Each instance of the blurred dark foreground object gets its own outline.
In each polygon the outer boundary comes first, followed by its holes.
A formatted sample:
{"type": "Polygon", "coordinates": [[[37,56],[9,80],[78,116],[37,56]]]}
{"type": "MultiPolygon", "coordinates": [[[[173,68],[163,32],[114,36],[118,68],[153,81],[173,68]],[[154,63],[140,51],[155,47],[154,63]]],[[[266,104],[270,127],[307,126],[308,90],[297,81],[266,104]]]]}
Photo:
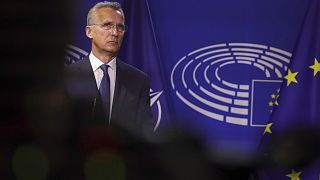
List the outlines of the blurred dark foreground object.
{"type": "MultiPolygon", "coordinates": [[[[0,10],[1,24],[1,32],[2,36],[0,42],[1,69],[0,74],[1,89],[0,118],[0,179],[39,179],[31,174],[36,171],[40,162],[49,162],[50,170],[48,173],[57,173],[54,171],[61,171],[65,158],[60,154],[63,154],[67,145],[68,124],[66,120],[65,103],[61,92],[62,86],[65,44],[68,40],[69,28],[71,23],[70,5],[71,1],[58,0],[50,1],[30,0],[26,1],[22,0],[15,0],[13,1],[5,0],[1,2],[0,10]],[[34,154],[40,159],[30,157],[28,160],[30,154],[34,154]],[[48,154],[47,158],[42,158],[44,154],[48,154]]],[[[41,177],[41,170],[37,169],[41,177]]]]}
{"type": "Polygon", "coordinates": [[[264,167],[285,168],[302,168],[306,167],[319,159],[320,151],[320,131],[319,127],[305,128],[307,127],[298,127],[300,128],[291,129],[281,133],[272,135],[270,139],[264,142],[262,152],[259,159],[264,167]]]}

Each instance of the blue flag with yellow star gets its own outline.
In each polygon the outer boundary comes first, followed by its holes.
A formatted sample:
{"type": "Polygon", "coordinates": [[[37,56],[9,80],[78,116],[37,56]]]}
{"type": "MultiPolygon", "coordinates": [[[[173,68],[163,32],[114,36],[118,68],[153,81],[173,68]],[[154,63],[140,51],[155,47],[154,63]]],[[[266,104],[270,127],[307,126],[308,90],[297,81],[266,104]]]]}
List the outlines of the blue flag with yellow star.
{"type": "Polygon", "coordinates": [[[259,172],[259,179],[285,179],[298,180],[302,179],[313,180],[318,180],[320,177],[320,163],[315,161],[319,156],[319,142],[320,106],[320,13],[320,0],[310,0],[309,7],[305,15],[305,18],[293,52],[291,63],[286,75],[284,77],[282,87],[280,91],[276,106],[274,106],[273,112],[270,121],[265,129],[262,141],[262,147],[265,152],[262,159],[265,164],[264,170],[259,172]]]}

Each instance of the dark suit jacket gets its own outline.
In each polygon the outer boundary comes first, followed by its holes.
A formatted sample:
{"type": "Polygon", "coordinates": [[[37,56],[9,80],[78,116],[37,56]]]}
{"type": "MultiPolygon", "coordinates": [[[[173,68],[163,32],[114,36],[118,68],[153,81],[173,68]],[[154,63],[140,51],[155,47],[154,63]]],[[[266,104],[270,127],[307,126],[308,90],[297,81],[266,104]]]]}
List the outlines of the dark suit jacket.
{"type": "MultiPolygon", "coordinates": [[[[154,125],[152,118],[152,114],[150,106],[150,97],[149,95],[150,87],[147,75],[141,71],[117,59],[116,68],[116,79],[114,95],[110,123],[110,127],[120,128],[130,132],[130,133],[141,134],[152,132],[154,125]]],[[[93,71],[88,57],[85,58],[67,67],[66,86],[67,93],[70,100],[74,118],[76,122],[77,126],[87,126],[85,125],[96,123],[108,126],[108,122],[107,117],[102,109],[102,105],[99,92],[96,83],[93,71]]]]}

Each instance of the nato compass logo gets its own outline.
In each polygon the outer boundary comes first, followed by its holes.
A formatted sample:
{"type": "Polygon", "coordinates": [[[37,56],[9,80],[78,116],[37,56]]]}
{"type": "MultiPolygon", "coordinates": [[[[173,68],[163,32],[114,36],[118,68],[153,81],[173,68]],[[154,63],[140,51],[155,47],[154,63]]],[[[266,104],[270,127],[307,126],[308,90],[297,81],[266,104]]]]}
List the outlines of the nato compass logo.
{"type": "MultiPolygon", "coordinates": [[[[159,126],[161,121],[162,113],[161,103],[159,99],[162,94],[163,91],[158,92],[154,92],[151,88],[150,90],[150,105],[151,105],[154,117],[156,117],[156,124],[154,128],[154,132],[159,126]]],[[[75,46],[69,44],[67,46],[65,58],[65,63],[66,65],[71,64],[80,60],[84,58],[82,57],[88,56],[89,53],[75,46]]]]}
{"type": "Polygon", "coordinates": [[[183,103],[199,113],[208,117],[214,120],[243,126],[262,127],[266,125],[270,114],[270,108],[268,104],[270,97],[280,86],[282,82],[283,76],[287,70],[291,57],[291,53],[285,51],[277,48],[264,45],[247,43],[225,43],[205,47],[192,51],[180,59],[175,65],[171,74],[171,85],[177,96],[183,103]]]}

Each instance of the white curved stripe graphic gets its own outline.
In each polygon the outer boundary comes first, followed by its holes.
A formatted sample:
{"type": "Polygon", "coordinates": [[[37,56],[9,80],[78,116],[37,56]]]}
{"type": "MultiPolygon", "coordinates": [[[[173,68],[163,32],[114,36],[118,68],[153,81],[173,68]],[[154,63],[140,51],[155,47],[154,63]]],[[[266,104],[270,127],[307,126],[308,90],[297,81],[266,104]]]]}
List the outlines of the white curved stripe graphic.
{"type": "Polygon", "coordinates": [[[239,51],[248,52],[252,52],[260,54],[264,53],[263,52],[262,50],[253,49],[245,48],[232,48],[232,51],[239,51]]]}
{"type": "Polygon", "coordinates": [[[253,63],[253,67],[254,66],[261,70],[262,71],[266,70],[265,69],[262,65],[255,63],[253,63]]]}
{"type": "Polygon", "coordinates": [[[282,50],[274,47],[270,47],[271,52],[272,51],[275,51],[276,52],[284,55],[289,57],[290,59],[292,56],[292,54],[288,52],[282,50]]]}
{"type": "Polygon", "coordinates": [[[171,84],[173,88],[174,90],[175,88],[175,86],[173,80],[173,76],[176,69],[179,64],[185,59],[186,59],[186,56],[185,56],[179,60],[178,63],[177,62],[173,69],[171,75],[171,84]]]}
{"type": "Polygon", "coordinates": [[[216,85],[212,83],[211,82],[211,86],[218,91],[222,92],[223,93],[228,95],[235,96],[236,94],[236,92],[234,91],[229,90],[219,87],[216,85]]]}
{"type": "Polygon", "coordinates": [[[230,83],[224,80],[222,80],[222,84],[223,84],[230,87],[235,89],[239,89],[239,85],[237,84],[230,83]]]}
{"type": "Polygon", "coordinates": [[[247,92],[237,92],[237,97],[249,98],[249,93],[247,92]]]}
{"type": "Polygon", "coordinates": [[[207,72],[210,67],[211,66],[207,66],[205,69],[204,74],[205,79],[208,84],[210,84],[210,81],[207,75],[207,72]]]}
{"type": "Polygon", "coordinates": [[[229,112],[229,108],[228,106],[224,106],[213,102],[207,100],[198,95],[191,90],[189,89],[188,91],[194,98],[203,103],[209,106],[209,107],[213,107],[212,108],[227,112],[229,112]]]}
{"type": "Polygon", "coordinates": [[[231,107],[231,112],[237,114],[244,115],[248,115],[248,109],[241,108],[237,108],[231,107]]]}
{"type": "Polygon", "coordinates": [[[199,84],[196,77],[196,73],[197,69],[201,66],[202,63],[201,62],[194,68],[193,75],[193,79],[197,87],[198,85],[199,87],[199,84]]]}
{"type": "Polygon", "coordinates": [[[283,64],[282,63],[275,60],[269,57],[265,56],[261,56],[261,59],[266,60],[273,63],[274,64],[275,64],[282,68],[283,66],[283,64]]]}
{"type": "Polygon", "coordinates": [[[284,57],[270,52],[266,52],[265,54],[272,57],[279,59],[287,63],[291,62],[290,61],[289,59],[284,57]]]}
{"type": "Polygon", "coordinates": [[[195,60],[196,59],[198,59],[204,56],[208,56],[207,55],[221,52],[226,52],[230,50],[228,49],[222,49],[220,50],[216,50],[210,51],[206,53],[200,54],[202,55],[196,56],[195,60]]]}
{"type": "Polygon", "coordinates": [[[275,71],[278,77],[278,78],[282,78],[282,75],[278,68],[275,68],[275,71]]]}
{"type": "Polygon", "coordinates": [[[240,89],[243,90],[249,90],[249,85],[240,85],[240,89]]]}
{"type": "MultiPolygon", "coordinates": [[[[225,57],[227,58],[222,58],[214,61],[209,64],[212,65],[213,65],[217,63],[225,61],[231,60],[235,59],[232,57],[225,57]]],[[[207,61],[215,58],[216,57],[211,57],[206,59],[205,58],[204,62],[208,62],[207,61]]]]}
{"type": "Polygon", "coordinates": [[[217,95],[213,93],[212,93],[201,86],[200,85],[200,90],[206,94],[206,95],[210,96],[210,97],[225,103],[232,104],[232,99],[217,95]]]}
{"type": "Polygon", "coordinates": [[[234,64],[236,62],[234,61],[231,61],[223,63],[219,66],[221,68],[227,65],[234,64]]]}
{"type": "Polygon", "coordinates": [[[248,124],[248,119],[244,118],[231,117],[227,116],[226,118],[226,122],[233,124],[241,125],[243,126],[247,126],[248,124]]]}
{"type": "Polygon", "coordinates": [[[185,72],[188,67],[193,61],[192,59],[191,62],[190,60],[184,68],[183,67],[182,75],[181,76],[184,87],[187,89],[187,85],[185,79],[185,72]]]}
{"type": "Polygon", "coordinates": [[[267,69],[265,69],[265,73],[267,78],[270,78],[271,76],[270,71],[267,69]]]}
{"type": "Polygon", "coordinates": [[[204,93],[212,98],[222,102],[225,103],[232,104],[240,106],[248,106],[249,104],[248,100],[242,100],[236,99],[232,100],[231,98],[227,98],[222,96],[217,95],[207,90],[201,86],[200,85],[200,90],[204,93]]]}
{"type": "Polygon", "coordinates": [[[250,57],[236,57],[237,60],[244,60],[251,61],[255,61],[255,59],[250,57]]]}
{"type": "MultiPolygon", "coordinates": [[[[215,77],[219,80],[217,81],[221,81],[221,79],[218,73],[219,69],[220,68],[216,68],[215,73],[215,77]]],[[[210,83],[209,81],[208,83],[210,83]]]]}
{"type": "Polygon", "coordinates": [[[249,101],[247,100],[241,100],[235,99],[234,102],[235,105],[242,106],[248,106],[249,105],[249,101]]]}
{"type": "Polygon", "coordinates": [[[236,56],[249,56],[250,57],[259,58],[259,55],[258,54],[246,53],[240,53],[234,52],[233,55],[236,56]]]}
{"type": "Polygon", "coordinates": [[[265,61],[258,59],[257,62],[266,66],[270,68],[270,69],[274,69],[274,66],[271,64],[265,61]]]}
{"type": "Polygon", "coordinates": [[[220,47],[224,47],[227,45],[225,44],[219,44],[215,45],[209,46],[202,48],[201,48],[192,52],[187,55],[190,56],[198,52],[209,49],[220,47]]]}
{"type": "Polygon", "coordinates": [[[230,46],[238,46],[251,47],[264,49],[268,49],[268,47],[264,45],[255,44],[247,43],[229,43],[230,46]]]}
{"type": "Polygon", "coordinates": [[[240,65],[241,64],[252,65],[252,62],[246,61],[239,61],[241,60],[237,61],[240,65]]]}
{"type": "Polygon", "coordinates": [[[220,57],[229,56],[231,56],[231,53],[223,53],[225,54],[221,54],[210,57],[210,59],[209,58],[204,60],[203,61],[203,62],[207,62],[208,60],[213,59],[220,57]]]}

